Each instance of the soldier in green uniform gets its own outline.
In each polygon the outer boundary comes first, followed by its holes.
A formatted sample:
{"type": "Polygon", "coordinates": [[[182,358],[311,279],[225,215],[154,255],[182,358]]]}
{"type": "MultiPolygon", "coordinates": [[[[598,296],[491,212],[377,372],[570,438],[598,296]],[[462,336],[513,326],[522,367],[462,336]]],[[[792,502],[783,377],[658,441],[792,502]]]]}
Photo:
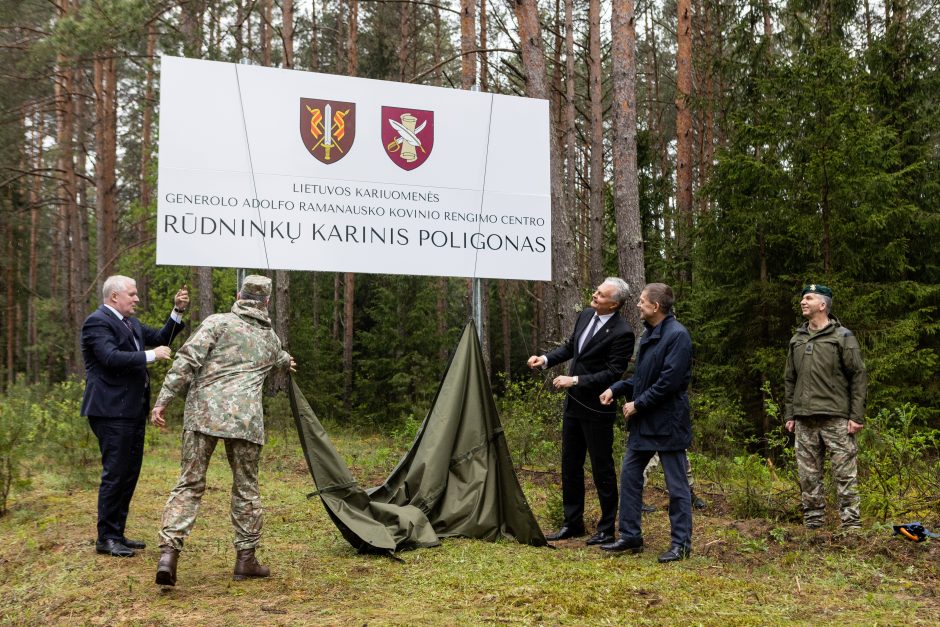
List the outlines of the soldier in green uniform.
{"type": "Polygon", "coordinates": [[[151,420],[156,426],[165,427],[165,407],[175,397],[185,394],[180,476],[165,505],[160,534],[161,555],[155,582],[162,585],[175,585],[178,555],[193,526],[206,484],[206,473],[211,456],[219,440],[223,440],[233,476],[231,511],[237,557],[232,578],[267,577],[271,571],[257,562],[254,551],[261,538],[262,510],[258,482],[259,459],[264,439],[262,389],[267,374],[274,368],[293,370],[295,365],[291,356],[283,350],[279,339],[273,330],[267,309],[271,291],[271,280],[265,276],[251,275],[246,277],[230,313],[210,315],[178,352],[153,408],[151,420]]]}
{"type": "Polygon", "coordinates": [[[825,285],[813,284],[803,289],[800,307],[806,321],[799,327],[789,343],[785,374],[785,414],[787,431],[795,432],[795,449],[802,496],[801,501],[806,528],[820,528],[824,521],[825,495],[823,488],[824,453],[829,449],[831,468],[838,496],[841,524],[844,529],[860,529],[860,515],[857,482],[857,448],[855,434],[863,428],[867,387],[867,376],[857,338],[831,314],[832,290],[825,285]]]}

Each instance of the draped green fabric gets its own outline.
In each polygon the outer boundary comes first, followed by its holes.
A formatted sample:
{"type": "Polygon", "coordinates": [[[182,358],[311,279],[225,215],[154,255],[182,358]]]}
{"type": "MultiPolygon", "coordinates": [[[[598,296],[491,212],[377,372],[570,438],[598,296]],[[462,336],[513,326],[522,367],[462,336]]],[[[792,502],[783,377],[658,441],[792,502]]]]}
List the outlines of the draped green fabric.
{"type": "Polygon", "coordinates": [[[470,321],[465,328],[427,417],[419,430],[413,445],[382,485],[367,491],[359,486],[294,381],[289,392],[293,413],[308,466],[324,507],[345,538],[359,551],[395,551],[405,548],[439,545],[441,537],[458,536],[493,540],[501,536],[539,547],[547,543],[530,509],[515,474],[486,374],[474,324],[470,321]]]}

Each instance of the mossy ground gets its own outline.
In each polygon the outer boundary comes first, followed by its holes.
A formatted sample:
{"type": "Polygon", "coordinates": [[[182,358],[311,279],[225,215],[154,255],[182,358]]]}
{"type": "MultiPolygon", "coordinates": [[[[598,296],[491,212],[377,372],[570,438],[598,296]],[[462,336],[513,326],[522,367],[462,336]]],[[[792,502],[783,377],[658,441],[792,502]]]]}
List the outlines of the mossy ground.
{"type": "MultiPolygon", "coordinates": [[[[11,510],[0,522],[0,620],[13,623],[238,625],[255,624],[616,624],[930,624],[940,623],[940,597],[937,589],[940,542],[916,544],[890,537],[890,528],[876,525],[857,535],[804,531],[800,526],[729,518],[721,495],[699,487],[709,500],[709,509],[695,515],[694,556],[681,564],[659,565],[655,557],[669,542],[665,494],[654,486],[647,496],[660,509],[644,518],[647,552],[636,556],[608,556],[578,540],[560,542],[555,549],[522,546],[510,541],[445,540],[441,547],[400,553],[401,561],[357,554],[340,536],[317,499],[306,499],[313,487],[295,437],[281,432],[264,451],[261,482],[266,511],[262,561],[273,569],[271,579],[235,583],[230,576],[234,558],[228,514],[230,477],[224,454],[217,452],[210,469],[209,485],[194,532],[181,556],[177,587],[164,589],[152,583],[158,554],[156,535],[163,505],[178,470],[178,432],[150,436],[144,467],[131,512],[128,536],[146,540],[150,546],[136,557],[122,560],[94,554],[95,488],[68,489],[57,474],[32,466],[31,488],[15,494],[11,510]]],[[[404,451],[390,439],[333,428],[330,435],[364,485],[378,485],[404,451]]],[[[554,473],[522,471],[519,478],[544,529],[551,527],[548,512],[559,487],[554,473]]]]}

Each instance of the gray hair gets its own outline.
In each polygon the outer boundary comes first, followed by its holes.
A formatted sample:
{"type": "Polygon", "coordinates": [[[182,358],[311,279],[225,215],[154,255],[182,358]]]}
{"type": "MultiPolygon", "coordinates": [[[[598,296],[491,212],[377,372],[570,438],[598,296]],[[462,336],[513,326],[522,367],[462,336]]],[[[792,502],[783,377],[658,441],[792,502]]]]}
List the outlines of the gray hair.
{"type": "Polygon", "coordinates": [[[613,285],[616,289],[614,297],[618,304],[618,310],[622,309],[628,298],[629,286],[624,280],[618,277],[606,277],[604,283],[613,285]]]}
{"type": "Polygon", "coordinates": [[[833,299],[831,297],[821,294],[816,294],[821,298],[825,305],[825,312],[828,316],[832,310],[833,299]]]}
{"type": "Polygon", "coordinates": [[[103,283],[101,295],[102,299],[102,303],[106,303],[109,299],[112,293],[118,293],[127,291],[129,283],[136,283],[135,279],[121,275],[114,275],[108,277],[103,283]]]}

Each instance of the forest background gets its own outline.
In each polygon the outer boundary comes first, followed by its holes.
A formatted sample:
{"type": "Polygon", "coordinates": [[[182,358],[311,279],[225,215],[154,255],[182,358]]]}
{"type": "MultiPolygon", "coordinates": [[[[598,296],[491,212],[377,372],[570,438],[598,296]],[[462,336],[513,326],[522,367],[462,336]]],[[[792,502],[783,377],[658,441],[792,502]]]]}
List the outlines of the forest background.
{"type": "MultiPolygon", "coordinates": [[[[192,323],[229,308],[235,289],[234,269],[155,266],[156,165],[160,54],[167,54],[545,98],[551,102],[553,282],[485,281],[483,345],[517,464],[557,465],[559,396],[545,390],[545,375],[526,372],[525,359],[563,341],[576,312],[603,277],[616,274],[629,281],[632,303],[645,282],[664,281],[676,287],[678,318],[690,329],[696,349],[692,388],[697,466],[736,469],[748,477],[735,497],[741,512],[796,517],[793,481],[776,502],[777,470],[793,473],[779,414],[786,343],[800,319],[797,305],[802,285],[818,281],[834,288],[836,314],[859,338],[869,371],[869,425],[862,437],[866,513],[940,513],[940,371],[938,330],[940,209],[940,25],[936,4],[922,0],[666,0],[655,3],[626,0],[480,0],[3,0],[0,4],[0,387],[0,512],[36,442],[53,444],[57,460],[94,467],[94,448],[78,414],[82,369],[78,340],[82,320],[96,305],[103,278],[117,272],[137,278],[144,322],[161,322],[180,283],[193,290],[192,323]]],[[[297,379],[320,418],[366,429],[412,433],[426,412],[470,309],[468,279],[275,271],[274,327],[300,365],[297,379]]],[[[626,312],[635,328],[640,324],[631,304],[626,312]]],[[[153,367],[157,385],[166,363],[153,367]]],[[[271,393],[286,384],[274,378],[271,393]]]]}

